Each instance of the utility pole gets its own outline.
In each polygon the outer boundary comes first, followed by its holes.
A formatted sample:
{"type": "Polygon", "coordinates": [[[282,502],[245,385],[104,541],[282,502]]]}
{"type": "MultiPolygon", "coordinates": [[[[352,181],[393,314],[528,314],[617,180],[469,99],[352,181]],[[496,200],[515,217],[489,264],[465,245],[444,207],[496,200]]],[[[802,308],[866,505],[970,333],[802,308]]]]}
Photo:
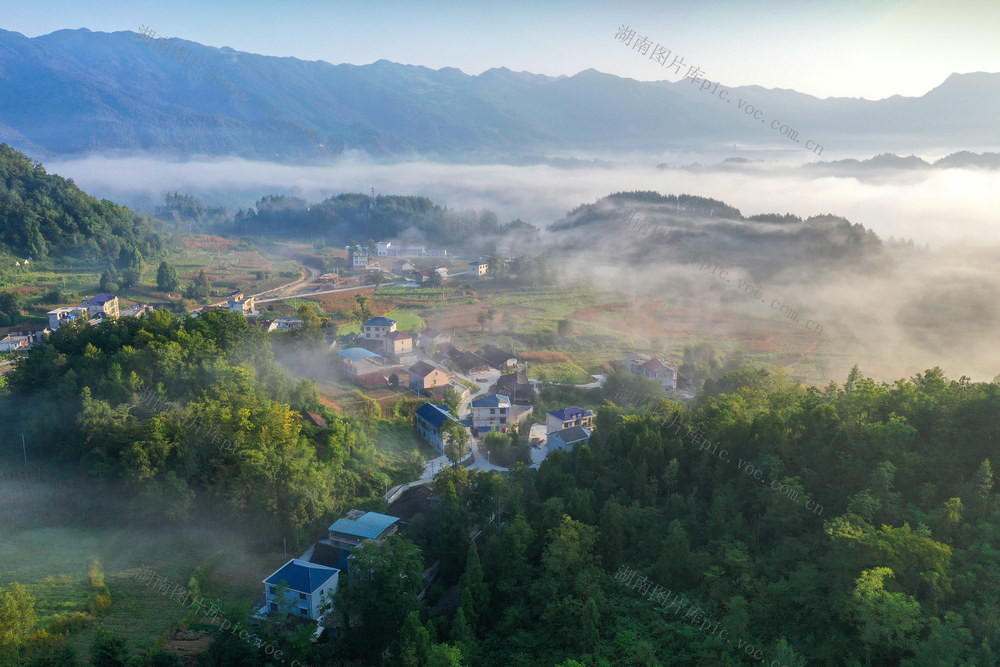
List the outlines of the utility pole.
{"type": "Polygon", "coordinates": [[[27,468],[26,448],[24,436],[24,432],[21,433],[22,437],[22,447],[25,465],[27,468]]]}

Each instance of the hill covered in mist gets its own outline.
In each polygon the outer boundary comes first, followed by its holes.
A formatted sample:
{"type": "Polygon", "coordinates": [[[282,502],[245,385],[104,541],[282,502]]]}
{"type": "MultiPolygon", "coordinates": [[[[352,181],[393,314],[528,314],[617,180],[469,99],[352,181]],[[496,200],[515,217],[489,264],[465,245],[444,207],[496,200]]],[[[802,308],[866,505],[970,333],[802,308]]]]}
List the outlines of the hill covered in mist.
{"type": "Polygon", "coordinates": [[[605,259],[617,259],[633,265],[672,263],[729,266],[741,266],[758,278],[769,278],[781,271],[808,270],[817,275],[829,270],[873,270],[885,265],[883,242],[873,231],[839,216],[828,214],[802,218],[796,215],[772,213],[744,217],[738,209],[718,200],[690,195],[663,195],[656,192],[617,192],[596,202],[575,208],[562,220],[550,226],[547,231],[560,237],[580,234],[600,241],[596,243],[605,259]]]}
{"type": "MultiPolygon", "coordinates": [[[[0,78],[0,139],[41,156],[101,152],[232,155],[265,160],[336,159],[333,143],[376,156],[404,159],[420,155],[445,159],[506,159],[551,151],[580,150],[648,153],[674,149],[695,150],[732,142],[789,149],[806,148],[807,139],[826,147],[903,146],[915,150],[919,147],[980,145],[983,138],[1000,136],[1000,118],[992,111],[1000,101],[1000,73],[955,74],[921,97],[893,97],[877,101],[841,98],[820,99],[790,90],[771,90],[756,86],[729,88],[730,105],[683,81],[642,82],[588,70],[569,77],[552,77],[498,68],[473,77],[451,67],[437,70],[382,61],[362,66],[263,56],[173,38],[163,44],[140,41],[134,32],[101,33],[79,28],[32,38],[0,30],[0,70],[19,74],[0,78]],[[764,122],[776,120],[797,132],[799,144],[794,143],[764,122]],[[748,103],[764,117],[743,114],[748,103]]],[[[803,160],[814,154],[803,149],[803,160]]]]}

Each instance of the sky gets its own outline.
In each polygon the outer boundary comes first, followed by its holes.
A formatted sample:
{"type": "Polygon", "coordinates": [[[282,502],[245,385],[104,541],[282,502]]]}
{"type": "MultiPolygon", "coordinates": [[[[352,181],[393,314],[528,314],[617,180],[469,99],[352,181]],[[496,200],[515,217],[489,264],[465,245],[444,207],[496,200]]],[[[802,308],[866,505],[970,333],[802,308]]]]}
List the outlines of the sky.
{"type": "Polygon", "coordinates": [[[384,0],[369,2],[317,0],[175,0],[171,2],[88,0],[48,1],[0,0],[0,27],[33,37],[62,29],[86,29],[109,32],[149,27],[159,35],[185,38],[208,45],[268,55],[362,65],[382,59],[432,68],[455,67],[472,76],[497,66],[553,76],[573,75],[588,68],[645,81],[682,78],[685,73],[665,68],[614,38],[623,25],[701,70],[706,78],[731,86],[746,85],[793,89],[820,97],[861,97],[877,100],[894,95],[919,96],[939,85],[952,73],[1000,72],[1000,51],[995,38],[1000,19],[1000,2],[993,0],[770,0],[762,2],[681,1],[570,2],[566,0],[506,0],[502,2],[459,2],[384,0]]]}

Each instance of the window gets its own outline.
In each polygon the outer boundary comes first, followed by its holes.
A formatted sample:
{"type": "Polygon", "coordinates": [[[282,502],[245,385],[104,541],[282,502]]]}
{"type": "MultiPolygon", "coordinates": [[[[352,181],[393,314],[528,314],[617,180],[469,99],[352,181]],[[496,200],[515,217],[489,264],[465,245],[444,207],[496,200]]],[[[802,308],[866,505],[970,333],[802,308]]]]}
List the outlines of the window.
{"type": "Polygon", "coordinates": [[[278,606],[277,603],[272,602],[270,605],[271,612],[272,611],[276,611],[278,610],[278,606]]]}
{"type": "Polygon", "coordinates": [[[276,595],[277,593],[277,588],[274,586],[270,586],[270,592],[272,595],[276,595]]]}
{"type": "Polygon", "coordinates": [[[305,600],[307,597],[305,593],[299,593],[299,596],[300,600],[305,600]]]}
{"type": "Polygon", "coordinates": [[[299,611],[300,611],[300,615],[305,616],[309,615],[308,614],[308,610],[304,608],[300,608],[299,611]]]}
{"type": "Polygon", "coordinates": [[[490,410],[490,414],[492,415],[496,413],[496,410],[491,408],[490,410]]]}

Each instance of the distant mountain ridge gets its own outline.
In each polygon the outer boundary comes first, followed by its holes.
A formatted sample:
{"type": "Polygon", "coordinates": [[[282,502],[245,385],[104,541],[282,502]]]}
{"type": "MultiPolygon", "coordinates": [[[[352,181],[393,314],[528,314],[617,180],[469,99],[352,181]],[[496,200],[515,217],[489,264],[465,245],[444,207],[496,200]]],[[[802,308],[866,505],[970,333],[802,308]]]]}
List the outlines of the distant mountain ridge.
{"type": "Polygon", "coordinates": [[[808,138],[823,146],[906,146],[905,150],[934,146],[981,149],[1000,136],[1000,73],[953,74],[938,87],[919,98],[893,97],[877,101],[842,98],[820,99],[793,91],[748,86],[728,89],[732,104],[725,104],[686,82],[638,82],[589,69],[570,77],[552,77],[498,68],[471,77],[452,67],[437,70],[382,61],[360,66],[257,55],[173,38],[163,54],[128,31],[104,33],[79,28],[32,38],[0,29],[0,140],[40,157],[153,151],[179,156],[226,155],[277,161],[337,159],[323,144],[334,143],[375,156],[396,159],[419,157],[474,160],[575,150],[632,153],[715,146],[733,142],[790,149],[803,148],[808,138]],[[798,146],[756,118],[737,110],[740,101],[764,111],[763,120],[787,123],[802,138],[798,146]],[[181,63],[176,49],[188,49],[188,59],[200,58],[201,70],[181,63]],[[245,93],[230,94],[219,86],[226,80],[245,93]]]}

